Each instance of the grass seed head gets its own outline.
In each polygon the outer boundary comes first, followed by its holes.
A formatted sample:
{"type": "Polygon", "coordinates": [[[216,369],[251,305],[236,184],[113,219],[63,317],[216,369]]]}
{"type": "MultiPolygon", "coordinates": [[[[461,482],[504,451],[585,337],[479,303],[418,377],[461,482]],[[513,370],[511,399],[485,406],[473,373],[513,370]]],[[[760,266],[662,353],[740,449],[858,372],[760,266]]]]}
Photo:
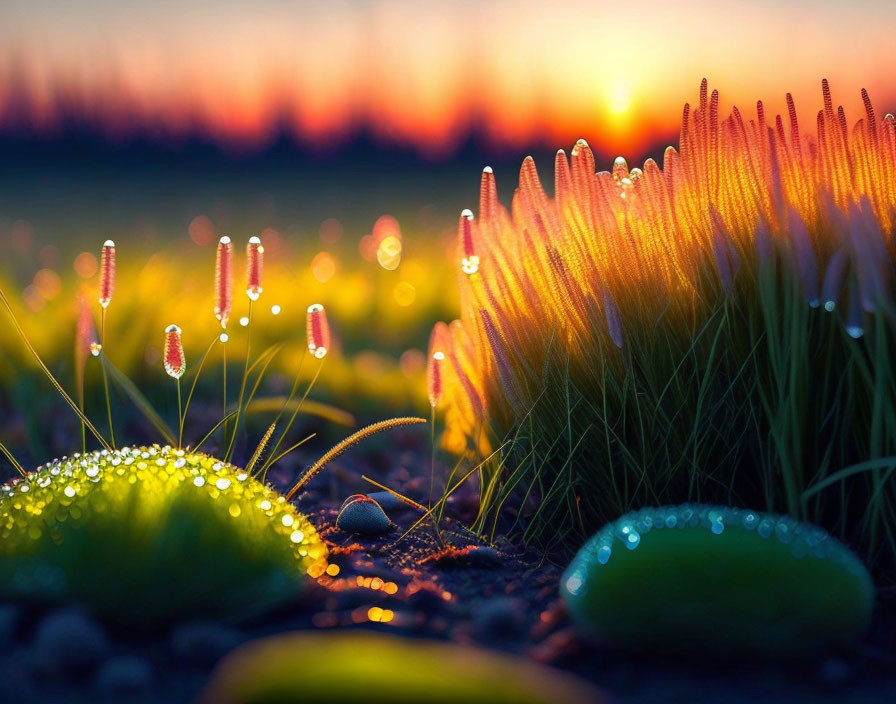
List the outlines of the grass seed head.
{"type": "Polygon", "coordinates": [[[215,301],[214,314],[221,323],[222,327],[226,329],[232,307],[233,271],[233,247],[230,237],[222,235],[217,246],[215,273],[215,301]]]}
{"type": "Polygon", "coordinates": [[[179,379],[184,373],[186,369],[186,364],[181,335],[182,331],[177,325],[171,324],[165,330],[164,356],[163,361],[165,370],[168,375],[175,379],[179,379]]]}
{"type": "Polygon", "coordinates": [[[254,236],[249,239],[247,246],[247,286],[246,293],[250,300],[257,301],[262,291],[261,281],[262,279],[264,249],[259,237],[254,236]]]}
{"type": "Polygon", "coordinates": [[[105,309],[111,301],[114,291],[116,266],[115,243],[111,240],[106,240],[102,247],[101,253],[100,276],[100,288],[99,303],[105,309]]]}
{"type": "Polygon", "coordinates": [[[306,324],[307,342],[309,350],[313,356],[319,359],[323,359],[330,350],[331,338],[329,325],[325,309],[322,304],[313,304],[307,309],[306,324]]]}
{"type": "Polygon", "coordinates": [[[468,275],[473,275],[478,271],[480,262],[479,256],[476,254],[473,235],[473,225],[474,217],[472,211],[466,209],[461,212],[458,229],[459,238],[462,248],[461,268],[464,273],[468,275]]]}

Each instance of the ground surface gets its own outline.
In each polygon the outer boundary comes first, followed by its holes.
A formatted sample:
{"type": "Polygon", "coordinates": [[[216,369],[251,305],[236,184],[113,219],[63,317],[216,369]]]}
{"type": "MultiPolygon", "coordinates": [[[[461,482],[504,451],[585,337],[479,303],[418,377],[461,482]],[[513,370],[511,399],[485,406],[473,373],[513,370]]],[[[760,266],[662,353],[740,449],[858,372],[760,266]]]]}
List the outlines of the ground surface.
{"type": "MultiPolygon", "coordinates": [[[[803,663],[659,662],[651,658],[616,653],[577,634],[557,597],[561,566],[544,556],[511,543],[479,548],[455,522],[442,536],[453,548],[438,540],[430,526],[423,526],[399,540],[418,515],[411,508],[390,508],[393,527],[385,534],[368,538],[346,533],[335,526],[339,504],[350,494],[372,489],[358,478],[370,472],[397,489],[421,499],[428,490],[427,458],[410,431],[372,449],[354,452],[316,479],[298,502],[328,541],[339,574],[323,578],[295,603],[260,622],[236,628],[222,624],[182,624],[169,632],[137,637],[105,627],[98,633],[84,633],[99,626],[70,611],[62,614],[74,631],[69,641],[78,654],[96,651],[85,663],[68,669],[47,665],[73,653],[53,653],[41,639],[41,630],[60,613],[29,613],[14,605],[0,605],[0,702],[189,702],[195,698],[217,660],[241,641],[291,629],[371,628],[406,635],[480,644],[570,670],[600,685],[620,702],[881,702],[896,690],[896,590],[884,587],[872,633],[858,649],[803,663]]],[[[276,484],[287,485],[304,458],[298,457],[269,477],[276,484]]],[[[459,495],[450,509],[461,516],[472,510],[473,495],[459,495]]]]}

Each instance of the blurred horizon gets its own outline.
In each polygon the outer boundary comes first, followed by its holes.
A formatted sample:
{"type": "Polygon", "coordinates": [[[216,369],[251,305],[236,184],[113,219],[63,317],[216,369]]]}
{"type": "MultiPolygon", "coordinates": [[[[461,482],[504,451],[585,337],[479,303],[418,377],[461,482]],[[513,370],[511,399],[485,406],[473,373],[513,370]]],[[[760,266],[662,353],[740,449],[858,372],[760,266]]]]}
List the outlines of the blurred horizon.
{"type": "MultiPolygon", "coordinates": [[[[774,0],[644,0],[629,4],[524,0],[258,0],[254,2],[99,0],[6,0],[0,4],[0,246],[0,282],[41,354],[67,379],[80,300],[96,301],[99,247],[108,238],[118,247],[120,278],[111,310],[109,359],[148,385],[170,412],[173,399],[160,384],[162,331],[174,320],[183,327],[188,359],[195,360],[218,329],[211,300],[216,240],[228,234],[241,251],[250,235],[260,235],[266,249],[264,304],[252,326],[254,337],[292,342],[276,368],[281,380],[291,378],[301,349],[305,310],[313,301],[327,305],[337,340],[316,393],[373,411],[425,409],[424,352],[434,322],[458,316],[456,228],[462,208],[478,209],[481,169],[493,166],[501,201],[509,207],[524,156],[533,155],[546,191],[552,194],[554,154],[584,137],[594,150],[597,170],[609,169],[620,154],[634,167],[650,156],[662,165],[664,147],[677,144],[682,107],[697,102],[702,77],[719,92],[721,116],[737,103],[745,119],[752,119],[761,98],[771,125],[792,92],[803,135],[814,131],[825,77],[851,125],[864,114],[860,90],[866,87],[879,116],[895,108],[896,4],[890,1],[774,0]]],[[[19,405],[36,419],[48,411],[30,407],[33,379],[16,338],[0,335],[0,409],[19,405]]],[[[240,308],[230,332],[238,345],[245,339],[240,308]]],[[[35,434],[32,454],[43,456],[35,434]]]]}
{"type": "Polygon", "coordinates": [[[764,0],[644,0],[634,5],[598,5],[580,0],[504,0],[409,3],[392,0],[262,0],[250,4],[163,0],[155,3],[101,0],[72,4],[41,0],[6,0],[0,14],[0,137],[54,142],[86,135],[117,147],[147,140],[172,149],[195,142],[213,144],[235,159],[288,144],[311,160],[349,151],[359,141],[384,152],[414,150],[423,160],[445,164],[474,146],[488,154],[521,158],[530,150],[567,148],[581,136],[600,154],[623,154],[632,161],[662,141],[674,141],[683,104],[694,99],[703,76],[720,92],[723,115],[736,103],[748,115],[759,98],[771,114],[784,111],[784,93],[791,92],[804,121],[821,105],[820,81],[828,77],[836,98],[852,116],[861,108],[860,88],[867,88],[878,107],[892,108],[896,93],[887,68],[896,62],[896,4],[882,0],[860,0],[847,5],[829,0],[798,0],[785,4],[764,0]]]}

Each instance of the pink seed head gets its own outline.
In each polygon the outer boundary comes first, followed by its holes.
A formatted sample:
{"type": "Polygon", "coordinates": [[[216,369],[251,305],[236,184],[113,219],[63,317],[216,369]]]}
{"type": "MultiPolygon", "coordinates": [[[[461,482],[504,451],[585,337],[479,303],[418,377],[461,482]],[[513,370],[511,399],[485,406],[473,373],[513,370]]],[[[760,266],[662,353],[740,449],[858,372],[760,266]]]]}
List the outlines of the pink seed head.
{"type": "Polygon", "coordinates": [[[165,330],[165,338],[163,360],[165,370],[167,374],[173,378],[178,379],[183,375],[186,369],[186,365],[181,336],[181,329],[176,325],[171,324],[165,330]]]}
{"type": "Polygon", "coordinates": [[[114,290],[116,265],[115,252],[115,243],[111,240],[106,240],[102,247],[101,255],[100,276],[100,290],[99,303],[105,309],[111,301],[114,290]]]}
{"type": "Polygon", "coordinates": [[[330,347],[330,330],[325,309],[321,304],[313,304],[307,309],[306,326],[308,348],[312,355],[319,359],[323,359],[329,351],[330,347]]]}
{"type": "Polygon", "coordinates": [[[462,245],[462,254],[461,267],[464,273],[470,275],[474,274],[478,271],[480,261],[479,257],[475,252],[472,227],[474,218],[473,213],[468,209],[464,209],[461,214],[458,229],[459,238],[462,245]]]}
{"type": "Polygon", "coordinates": [[[230,315],[232,304],[233,270],[233,249],[231,239],[224,235],[219,241],[216,253],[215,282],[215,304],[214,313],[217,319],[221,322],[222,328],[226,328],[230,315]]]}
{"type": "Polygon", "coordinates": [[[429,400],[432,408],[436,408],[441,401],[443,392],[443,384],[442,365],[445,359],[445,354],[441,351],[436,351],[430,357],[427,369],[427,384],[429,400]]]}
{"type": "Polygon", "coordinates": [[[249,239],[247,246],[247,286],[246,293],[250,300],[256,301],[262,292],[261,279],[262,279],[264,247],[261,243],[260,238],[254,236],[249,239]]]}

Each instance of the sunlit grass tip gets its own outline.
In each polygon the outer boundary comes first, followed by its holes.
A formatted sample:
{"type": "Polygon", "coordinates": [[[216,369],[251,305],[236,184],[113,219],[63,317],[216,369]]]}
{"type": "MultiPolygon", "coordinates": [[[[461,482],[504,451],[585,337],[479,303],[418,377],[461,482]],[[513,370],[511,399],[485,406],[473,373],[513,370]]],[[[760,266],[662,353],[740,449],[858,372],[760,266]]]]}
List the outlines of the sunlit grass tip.
{"type": "Polygon", "coordinates": [[[259,237],[253,236],[248,240],[247,249],[247,256],[246,291],[247,295],[251,301],[257,301],[262,291],[262,278],[263,268],[264,248],[259,237]]]}
{"type": "Polygon", "coordinates": [[[215,300],[214,313],[222,328],[226,328],[231,313],[232,305],[233,273],[233,248],[231,239],[227,236],[222,236],[218,243],[216,251],[215,276],[215,300]]]}
{"type": "Polygon", "coordinates": [[[508,441],[484,497],[484,514],[508,505],[512,487],[536,509],[526,522],[527,534],[547,536],[593,529],[640,503],[743,500],[831,526],[880,554],[896,549],[896,496],[891,476],[896,469],[896,422],[889,411],[896,401],[890,361],[896,340],[893,287],[896,276],[896,120],[890,113],[880,119],[863,90],[864,114],[851,128],[823,80],[821,101],[807,131],[789,94],[786,114],[770,117],[760,101],[753,116],[734,109],[721,115],[719,95],[702,82],[698,101],[683,108],[679,145],[665,149],[662,166],[649,158],[639,170],[619,156],[602,172],[585,140],[555,155],[553,196],[546,193],[532,157],[524,159],[509,208],[499,203],[492,169],[481,173],[479,213],[461,212],[457,235],[459,320],[452,322],[440,381],[446,429],[441,445],[462,454],[474,447],[482,455],[508,441]],[[870,462],[876,469],[849,472],[848,486],[823,481],[870,462]],[[810,493],[819,483],[828,488],[823,496],[810,493]]]}
{"type": "Polygon", "coordinates": [[[313,304],[307,308],[306,323],[307,345],[310,353],[317,359],[322,359],[330,352],[331,336],[327,315],[324,306],[320,304],[313,304]]]}
{"type": "Polygon", "coordinates": [[[165,336],[163,362],[166,373],[174,379],[180,379],[186,371],[186,363],[184,351],[182,343],[182,330],[176,325],[172,324],[165,328],[165,336]]]}
{"type": "Polygon", "coordinates": [[[106,240],[103,245],[101,250],[100,273],[100,283],[99,304],[105,309],[111,302],[114,291],[116,267],[116,252],[115,243],[111,240],[106,240]]]}

